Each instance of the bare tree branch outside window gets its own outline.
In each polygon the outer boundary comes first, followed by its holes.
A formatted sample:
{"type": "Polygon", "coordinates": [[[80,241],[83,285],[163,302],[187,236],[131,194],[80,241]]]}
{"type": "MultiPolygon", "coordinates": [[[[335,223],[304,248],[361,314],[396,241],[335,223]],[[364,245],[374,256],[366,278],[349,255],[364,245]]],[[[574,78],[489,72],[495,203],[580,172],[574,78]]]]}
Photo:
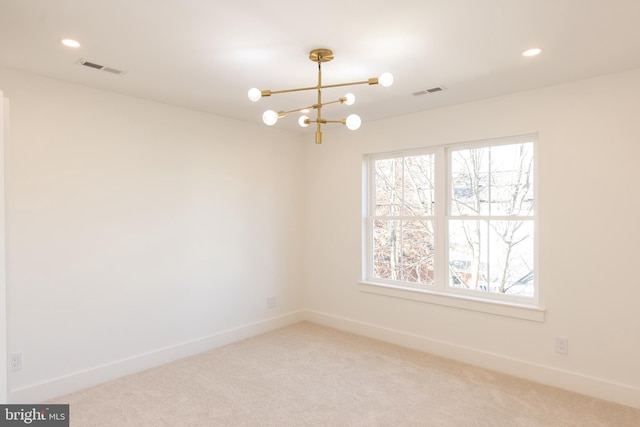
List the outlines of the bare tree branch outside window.
{"type": "Polygon", "coordinates": [[[376,219],[373,226],[374,246],[374,276],[380,278],[426,284],[433,284],[434,276],[433,206],[434,202],[434,155],[420,155],[379,160],[375,162],[375,203],[376,219]]]}
{"type": "Polygon", "coordinates": [[[449,222],[449,267],[450,273],[449,286],[492,292],[531,296],[533,288],[533,143],[525,143],[451,151],[451,178],[452,192],[449,222]]]}

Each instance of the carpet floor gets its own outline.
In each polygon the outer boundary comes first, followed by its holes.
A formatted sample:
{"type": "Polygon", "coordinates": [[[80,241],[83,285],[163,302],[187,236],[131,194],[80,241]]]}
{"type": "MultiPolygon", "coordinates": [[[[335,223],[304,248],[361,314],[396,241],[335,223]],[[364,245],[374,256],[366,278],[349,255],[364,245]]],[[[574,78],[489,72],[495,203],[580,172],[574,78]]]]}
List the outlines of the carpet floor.
{"type": "Polygon", "coordinates": [[[479,426],[483,427],[554,426],[607,426],[624,427],[640,426],[640,410],[565,391],[427,354],[306,322],[297,324],[51,400],[48,403],[70,403],[71,426],[83,427],[104,426],[154,426],[479,426]]]}

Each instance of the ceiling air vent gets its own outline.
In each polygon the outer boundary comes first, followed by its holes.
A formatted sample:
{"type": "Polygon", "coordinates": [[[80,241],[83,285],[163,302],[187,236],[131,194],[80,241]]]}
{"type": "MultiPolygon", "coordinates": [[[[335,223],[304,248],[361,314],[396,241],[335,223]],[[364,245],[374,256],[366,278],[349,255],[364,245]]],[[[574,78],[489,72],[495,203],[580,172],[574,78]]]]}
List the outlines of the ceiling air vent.
{"type": "Polygon", "coordinates": [[[431,94],[439,92],[446,90],[444,87],[440,86],[435,86],[437,87],[434,87],[418,91],[413,93],[414,96],[418,96],[427,94],[431,94]]]}
{"type": "Polygon", "coordinates": [[[119,75],[124,74],[124,71],[111,67],[106,66],[82,59],[81,58],[78,62],[79,64],[87,67],[96,69],[102,71],[108,72],[112,74],[119,75]]]}

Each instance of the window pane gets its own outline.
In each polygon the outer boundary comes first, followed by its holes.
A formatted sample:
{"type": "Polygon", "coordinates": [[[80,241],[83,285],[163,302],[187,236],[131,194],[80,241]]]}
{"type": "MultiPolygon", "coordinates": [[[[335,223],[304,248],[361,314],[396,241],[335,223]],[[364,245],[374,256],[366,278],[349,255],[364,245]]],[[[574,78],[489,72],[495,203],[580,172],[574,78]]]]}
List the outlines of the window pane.
{"type": "Polygon", "coordinates": [[[533,143],[525,143],[451,151],[451,182],[452,188],[451,215],[485,215],[502,216],[517,215],[521,216],[533,214],[533,143]]]}
{"type": "Polygon", "coordinates": [[[434,192],[434,154],[421,155],[378,160],[374,161],[375,173],[375,197],[376,215],[381,216],[415,215],[422,216],[433,214],[434,192]]]}
{"type": "Polygon", "coordinates": [[[490,167],[491,173],[490,188],[491,198],[491,215],[498,216],[518,215],[523,216],[533,214],[533,143],[496,146],[491,148],[491,162],[490,167]]]}
{"type": "Polygon", "coordinates": [[[428,155],[410,156],[404,158],[404,187],[405,215],[413,215],[424,216],[433,215],[435,199],[434,188],[434,155],[430,154],[428,155]]]}
{"type": "Polygon", "coordinates": [[[534,293],[533,279],[534,263],[533,221],[527,220],[525,221],[489,221],[489,235],[490,273],[491,291],[501,293],[532,297],[534,293]]]}
{"type": "Polygon", "coordinates": [[[403,186],[403,163],[402,158],[380,159],[374,162],[375,174],[375,215],[399,215],[402,202],[403,186]]]}
{"type": "Polygon", "coordinates": [[[393,220],[375,220],[373,226],[373,276],[379,278],[393,280],[401,280],[401,255],[400,244],[401,222],[393,220]]]}
{"type": "Polygon", "coordinates": [[[490,148],[485,148],[457,150],[451,152],[451,204],[450,209],[452,215],[487,215],[489,212],[489,170],[490,148]]]}
{"type": "Polygon", "coordinates": [[[402,232],[402,280],[409,282],[416,283],[433,284],[434,280],[434,252],[433,229],[432,221],[426,220],[403,221],[402,232]]]}
{"type": "Polygon", "coordinates": [[[376,219],[373,225],[373,271],[374,277],[379,278],[425,284],[432,284],[434,280],[434,259],[433,222],[429,220],[417,220],[405,221],[376,219]]]}
{"type": "Polygon", "coordinates": [[[488,290],[488,268],[487,221],[477,221],[449,220],[449,286],[453,287],[486,291],[488,290]]]}
{"type": "Polygon", "coordinates": [[[533,296],[534,291],[533,278],[534,246],[533,241],[533,220],[505,221],[475,221],[449,220],[449,286],[495,293],[525,296],[533,296]]]}

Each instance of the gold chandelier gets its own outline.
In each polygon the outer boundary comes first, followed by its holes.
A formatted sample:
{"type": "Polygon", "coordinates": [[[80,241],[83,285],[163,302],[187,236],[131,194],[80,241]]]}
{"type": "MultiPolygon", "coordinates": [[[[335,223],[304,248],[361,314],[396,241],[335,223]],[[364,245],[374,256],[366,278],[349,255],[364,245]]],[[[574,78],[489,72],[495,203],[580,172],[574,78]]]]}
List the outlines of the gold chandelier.
{"type": "Polygon", "coordinates": [[[251,101],[256,102],[262,97],[270,96],[274,94],[310,90],[317,90],[317,103],[312,105],[289,111],[278,111],[268,110],[263,113],[263,122],[270,126],[275,124],[279,118],[283,117],[288,114],[298,112],[307,113],[315,109],[316,111],[316,118],[312,119],[305,115],[300,116],[298,122],[300,126],[307,127],[311,123],[317,123],[315,140],[316,144],[322,144],[322,138],[321,125],[328,123],[341,123],[345,125],[351,130],[357,130],[361,124],[361,120],[358,115],[352,114],[341,120],[329,120],[322,117],[322,107],[326,105],[338,103],[352,105],[355,101],[355,97],[351,92],[336,100],[322,103],[322,89],[363,84],[373,85],[378,84],[387,87],[393,83],[393,76],[389,73],[383,73],[381,76],[362,81],[329,85],[322,85],[321,63],[333,60],[334,56],[332,51],[324,48],[312,50],[309,55],[309,59],[318,64],[318,77],[316,86],[275,91],[253,88],[248,91],[248,96],[251,101]]]}

